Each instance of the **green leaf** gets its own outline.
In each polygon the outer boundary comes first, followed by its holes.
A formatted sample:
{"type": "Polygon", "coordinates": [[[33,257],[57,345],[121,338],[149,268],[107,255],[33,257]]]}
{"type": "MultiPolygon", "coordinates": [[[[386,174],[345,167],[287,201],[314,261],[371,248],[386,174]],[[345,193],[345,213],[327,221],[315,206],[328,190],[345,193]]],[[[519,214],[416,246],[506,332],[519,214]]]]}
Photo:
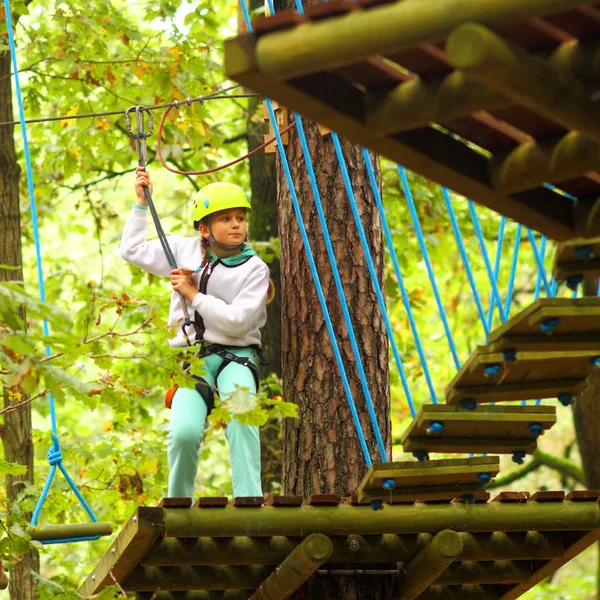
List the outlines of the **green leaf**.
{"type": "Polygon", "coordinates": [[[16,463],[10,463],[0,458],[0,475],[24,475],[27,471],[27,466],[16,463]]]}

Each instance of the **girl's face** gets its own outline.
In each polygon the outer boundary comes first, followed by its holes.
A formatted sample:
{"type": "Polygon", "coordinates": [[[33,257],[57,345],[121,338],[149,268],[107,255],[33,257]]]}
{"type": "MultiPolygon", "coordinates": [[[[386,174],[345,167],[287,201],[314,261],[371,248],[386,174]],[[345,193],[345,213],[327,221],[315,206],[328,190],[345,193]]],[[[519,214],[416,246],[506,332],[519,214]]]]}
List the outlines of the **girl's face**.
{"type": "MultiPolygon", "coordinates": [[[[222,244],[235,245],[240,244],[245,240],[247,231],[246,211],[242,208],[232,208],[213,213],[210,217],[210,229],[215,239],[222,244]]],[[[210,235],[208,226],[201,226],[200,232],[203,237],[207,237],[210,235]]]]}

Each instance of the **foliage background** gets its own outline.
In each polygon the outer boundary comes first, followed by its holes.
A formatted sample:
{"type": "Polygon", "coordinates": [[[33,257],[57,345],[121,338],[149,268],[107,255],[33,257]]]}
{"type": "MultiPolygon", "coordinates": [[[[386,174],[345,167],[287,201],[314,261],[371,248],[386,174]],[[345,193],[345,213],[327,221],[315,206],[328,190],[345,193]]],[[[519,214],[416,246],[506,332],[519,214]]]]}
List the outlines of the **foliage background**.
{"type": "MultiPolygon", "coordinates": [[[[100,518],[114,522],[116,532],[137,505],[158,503],[166,488],[166,437],[168,413],[163,407],[163,394],[177,370],[177,357],[167,348],[164,320],[168,307],[170,283],[127,266],[119,257],[118,246],[124,219],[134,198],[132,173],[137,161],[121,115],[29,126],[48,300],[51,310],[37,302],[36,264],[24,176],[22,181],[25,288],[29,332],[25,337],[14,314],[23,292],[3,285],[0,300],[3,385],[19,385],[34,396],[51,388],[58,402],[59,433],[66,466],[100,518]],[[51,318],[51,339],[43,339],[40,317],[51,318]],[[45,343],[62,356],[44,362],[45,343]],[[72,385],[59,387],[61,378],[72,385]]],[[[126,3],[119,0],[35,0],[13,6],[22,15],[16,32],[27,118],[119,110],[141,103],[148,105],[204,95],[232,83],[222,80],[220,40],[236,32],[238,15],[235,2],[198,0],[185,5],[177,0],[126,3]]],[[[439,399],[455,372],[395,165],[383,161],[384,199],[397,253],[439,399]]],[[[459,256],[438,186],[409,174],[428,249],[462,361],[484,337],[463,265],[459,256]]],[[[245,153],[246,100],[217,100],[174,111],[164,135],[168,161],[178,168],[203,170],[245,153]]],[[[154,195],[166,232],[191,236],[190,202],[199,187],[222,176],[246,187],[249,182],[246,162],[219,174],[191,179],[166,172],[154,159],[156,137],[149,142],[150,169],[154,178],[154,195]]],[[[38,485],[23,489],[20,505],[11,506],[0,496],[4,536],[0,541],[0,556],[8,567],[23,552],[23,512],[32,510],[47,472],[46,452],[50,445],[48,408],[45,396],[33,400],[38,485]]],[[[75,598],[74,589],[109,545],[110,538],[91,543],[43,547],[41,597],[75,598]]],[[[392,265],[388,260],[386,288],[391,319],[416,406],[430,400],[392,265]]],[[[595,590],[594,551],[590,549],[525,598],[592,598],[595,590]]],[[[204,442],[198,495],[231,495],[228,455],[222,429],[214,427],[204,442]]],[[[484,306],[489,306],[490,286],[465,199],[453,200],[484,306]]],[[[44,524],[85,520],[61,475],[57,476],[41,518],[44,524]]],[[[569,409],[560,409],[560,423],[540,441],[542,450],[580,464],[569,409]]],[[[537,270],[526,237],[522,238],[512,314],[531,302],[537,270]]],[[[504,488],[521,490],[582,488],[583,483],[543,466],[504,488]]],[[[395,364],[391,364],[394,438],[399,438],[411,417],[395,364]]],[[[494,213],[478,209],[491,257],[495,256],[499,219],[494,213]]],[[[516,228],[508,225],[499,284],[505,291],[516,228]]],[[[394,459],[408,459],[395,444],[394,459]]],[[[546,263],[549,268],[553,249],[549,245],[546,263]]],[[[503,472],[514,469],[507,458],[503,472]]]]}

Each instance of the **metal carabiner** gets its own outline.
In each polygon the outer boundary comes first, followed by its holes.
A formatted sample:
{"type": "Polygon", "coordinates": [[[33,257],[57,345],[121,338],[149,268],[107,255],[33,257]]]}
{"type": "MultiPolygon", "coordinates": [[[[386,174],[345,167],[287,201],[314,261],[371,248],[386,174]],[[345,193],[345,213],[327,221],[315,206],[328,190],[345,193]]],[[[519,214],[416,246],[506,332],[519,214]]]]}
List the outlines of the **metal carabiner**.
{"type": "Polygon", "coordinates": [[[145,168],[147,161],[147,138],[152,134],[154,127],[154,122],[152,112],[142,105],[138,105],[128,108],[125,112],[127,133],[136,143],[136,148],[138,156],[138,161],[139,165],[145,168]],[[137,133],[133,133],[131,121],[131,114],[134,110],[136,122],[135,125],[137,133]],[[148,113],[148,131],[145,130],[145,124],[144,113],[148,113]]]}

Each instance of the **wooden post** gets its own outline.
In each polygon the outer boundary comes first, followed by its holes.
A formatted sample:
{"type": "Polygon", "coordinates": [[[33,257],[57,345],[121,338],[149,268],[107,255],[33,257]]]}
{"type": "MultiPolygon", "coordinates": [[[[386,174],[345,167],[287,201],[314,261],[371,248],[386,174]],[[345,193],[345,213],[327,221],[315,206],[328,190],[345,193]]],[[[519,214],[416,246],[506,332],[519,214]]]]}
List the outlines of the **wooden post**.
{"type": "Polygon", "coordinates": [[[596,40],[582,41],[576,40],[572,40],[561,45],[551,57],[549,61],[552,66],[572,72],[581,80],[585,83],[591,85],[596,86],[600,85],[600,41],[596,40]]]}
{"type": "Polygon", "coordinates": [[[593,102],[583,84],[574,77],[551,67],[542,60],[534,57],[510,45],[492,31],[481,25],[473,23],[467,23],[457,28],[449,37],[446,46],[447,56],[452,65],[470,77],[536,111],[545,117],[569,129],[576,130],[600,143],[600,119],[598,115],[597,104],[593,102]]]}
{"type": "Polygon", "coordinates": [[[495,28],[536,16],[540,17],[565,11],[589,3],[589,0],[502,0],[479,2],[468,0],[440,0],[436,2],[424,2],[420,0],[405,0],[365,10],[357,10],[341,16],[303,24],[298,27],[261,36],[257,43],[257,62],[261,72],[282,81],[351,64],[369,56],[392,54],[424,43],[441,41],[447,33],[464,22],[475,21],[495,28]]]}
{"type": "Polygon", "coordinates": [[[389,134],[426,126],[430,123],[442,123],[465,117],[482,110],[490,111],[505,108],[513,103],[512,99],[469,79],[461,72],[455,71],[440,80],[426,82],[419,79],[403,82],[389,92],[373,92],[366,95],[365,123],[378,132],[389,134]]]}
{"type": "MultiPolygon", "coordinates": [[[[242,536],[231,538],[208,538],[188,539],[166,538],[157,543],[144,557],[141,564],[147,566],[250,565],[255,564],[280,564],[302,540],[296,537],[292,538],[277,536],[269,538],[250,538],[242,536]]],[[[563,555],[565,546],[562,533],[544,533],[530,532],[474,534],[464,532],[458,533],[464,545],[459,560],[549,560],[559,558],[563,555]]],[[[333,550],[329,563],[370,563],[385,562],[410,563],[433,539],[432,534],[406,535],[385,534],[381,536],[331,536],[333,550]],[[358,545],[358,549],[350,549],[350,542],[358,545]]]]}
{"type": "Polygon", "coordinates": [[[331,555],[333,549],[330,539],[326,536],[316,533],[309,536],[298,545],[293,551],[260,586],[249,600],[286,600],[315,572],[318,567],[328,560],[331,555]]]}
{"type": "Polygon", "coordinates": [[[463,550],[463,543],[458,533],[451,530],[445,530],[437,534],[430,543],[409,565],[396,600],[413,600],[428,588],[430,584],[438,579],[463,550]]]}
{"type": "Polygon", "coordinates": [[[490,179],[495,189],[505,193],[512,193],[534,188],[546,183],[558,182],[570,179],[600,168],[600,145],[576,131],[572,131],[557,141],[550,143],[540,143],[532,142],[523,144],[507,154],[498,154],[493,156],[489,164],[490,179]]]}
{"type": "MultiPolygon", "coordinates": [[[[280,131],[281,130],[288,126],[288,110],[275,101],[272,101],[272,106],[277,121],[277,125],[280,131]]],[[[269,124],[269,132],[264,137],[265,142],[275,137],[273,123],[271,123],[270,114],[265,100],[263,104],[264,114],[264,120],[269,124]]],[[[275,139],[272,143],[265,147],[265,153],[275,153],[277,149],[277,142],[275,139]]],[[[287,147],[289,140],[289,135],[288,132],[281,134],[282,144],[287,147]]]]}
{"type": "Polygon", "coordinates": [[[98,535],[105,536],[111,535],[113,531],[112,523],[108,522],[88,522],[90,523],[51,525],[39,526],[31,527],[28,532],[32,540],[41,541],[56,539],[63,539],[98,535]]]}

